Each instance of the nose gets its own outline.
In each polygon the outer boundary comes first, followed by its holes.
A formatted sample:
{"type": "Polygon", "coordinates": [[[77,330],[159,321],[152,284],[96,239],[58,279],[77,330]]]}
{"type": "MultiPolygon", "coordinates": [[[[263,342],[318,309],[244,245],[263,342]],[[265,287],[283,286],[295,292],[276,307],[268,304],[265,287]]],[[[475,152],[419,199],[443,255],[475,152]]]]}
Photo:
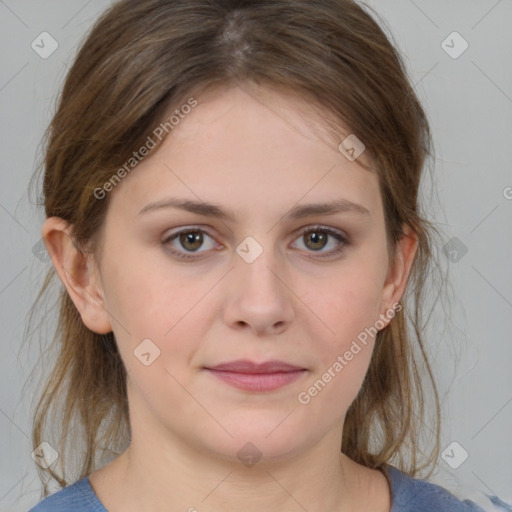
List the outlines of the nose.
{"type": "Polygon", "coordinates": [[[288,328],[294,317],[293,293],[282,265],[270,250],[264,250],[251,264],[240,257],[236,256],[233,270],[228,275],[229,283],[224,306],[224,321],[231,328],[239,330],[251,330],[254,335],[261,336],[281,333],[288,328]]]}

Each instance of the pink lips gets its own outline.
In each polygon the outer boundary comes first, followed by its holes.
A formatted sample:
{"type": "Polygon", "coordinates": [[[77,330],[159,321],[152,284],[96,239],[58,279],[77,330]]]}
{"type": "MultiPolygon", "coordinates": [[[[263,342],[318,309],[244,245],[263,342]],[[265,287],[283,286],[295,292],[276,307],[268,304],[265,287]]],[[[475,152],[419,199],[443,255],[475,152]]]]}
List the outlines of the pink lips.
{"type": "Polygon", "coordinates": [[[248,391],[272,391],[292,382],[304,374],[308,370],[276,360],[258,364],[248,360],[239,360],[205,368],[214,375],[229,384],[240,389],[248,391]]]}

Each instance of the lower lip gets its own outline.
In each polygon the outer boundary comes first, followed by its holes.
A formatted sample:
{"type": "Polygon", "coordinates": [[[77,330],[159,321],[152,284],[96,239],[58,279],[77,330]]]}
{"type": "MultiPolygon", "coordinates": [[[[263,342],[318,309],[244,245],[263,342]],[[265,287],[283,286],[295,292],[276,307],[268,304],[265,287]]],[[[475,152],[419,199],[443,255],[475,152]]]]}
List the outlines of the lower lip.
{"type": "Polygon", "coordinates": [[[304,374],[307,370],[300,370],[289,372],[281,372],[261,374],[252,374],[223,371],[208,369],[208,371],[228,384],[243,390],[260,392],[267,391],[272,391],[282,387],[294,381],[304,374]]]}

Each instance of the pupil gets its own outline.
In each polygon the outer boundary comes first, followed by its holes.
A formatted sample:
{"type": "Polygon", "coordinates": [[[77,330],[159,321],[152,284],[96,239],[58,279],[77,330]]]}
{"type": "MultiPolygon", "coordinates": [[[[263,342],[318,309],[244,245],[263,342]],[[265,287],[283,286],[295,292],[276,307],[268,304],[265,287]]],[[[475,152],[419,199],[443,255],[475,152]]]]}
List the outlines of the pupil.
{"type": "Polygon", "coordinates": [[[318,232],[312,232],[309,236],[312,240],[313,238],[313,243],[316,244],[320,243],[321,247],[315,247],[318,248],[322,248],[322,241],[326,242],[325,241],[325,234],[318,234],[318,232]]]}

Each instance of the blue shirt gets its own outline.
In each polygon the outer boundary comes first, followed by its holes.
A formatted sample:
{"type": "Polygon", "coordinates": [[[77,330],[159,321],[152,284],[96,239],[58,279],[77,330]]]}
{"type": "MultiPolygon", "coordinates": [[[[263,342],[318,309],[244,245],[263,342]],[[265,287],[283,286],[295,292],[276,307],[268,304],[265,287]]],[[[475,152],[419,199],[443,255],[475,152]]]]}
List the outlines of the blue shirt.
{"type": "MultiPolygon", "coordinates": [[[[391,512],[484,512],[482,508],[468,500],[461,501],[443,488],[433,483],[411,477],[392,466],[386,466],[390,484],[392,501],[391,512]]],[[[108,512],[102,504],[92,489],[88,476],[48,497],[28,511],[31,512],[108,512]]],[[[502,502],[498,498],[492,497],[491,502],[498,506],[495,510],[512,511],[511,507],[502,502]]]]}

